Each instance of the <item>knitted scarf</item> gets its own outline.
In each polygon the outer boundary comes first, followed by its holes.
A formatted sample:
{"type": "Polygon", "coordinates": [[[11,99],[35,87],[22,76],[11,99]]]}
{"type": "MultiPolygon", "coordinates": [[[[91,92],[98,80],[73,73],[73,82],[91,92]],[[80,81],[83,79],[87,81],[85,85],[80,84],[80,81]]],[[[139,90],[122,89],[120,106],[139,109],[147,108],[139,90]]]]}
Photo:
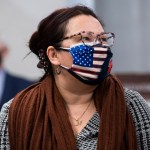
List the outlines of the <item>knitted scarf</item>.
{"type": "MultiPolygon", "coordinates": [[[[9,133],[10,147],[11,150],[76,150],[76,141],[69,119],[68,115],[66,110],[64,101],[56,86],[53,78],[50,75],[40,82],[29,87],[16,95],[11,105],[9,112],[8,129],[9,133]]],[[[128,110],[125,102],[123,89],[120,83],[114,76],[110,75],[97,87],[94,93],[95,103],[98,112],[100,116],[100,126],[98,138],[97,149],[100,150],[137,150],[137,143],[136,139],[135,128],[130,114],[128,110]]]]}

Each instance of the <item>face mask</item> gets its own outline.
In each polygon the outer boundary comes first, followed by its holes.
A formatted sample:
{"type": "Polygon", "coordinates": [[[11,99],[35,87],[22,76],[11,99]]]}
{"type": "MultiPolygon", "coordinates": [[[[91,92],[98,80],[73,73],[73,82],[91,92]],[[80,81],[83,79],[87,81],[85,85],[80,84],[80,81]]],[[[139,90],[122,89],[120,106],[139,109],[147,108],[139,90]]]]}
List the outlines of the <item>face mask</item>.
{"type": "MultiPolygon", "coordinates": [[[[110,49],[111,48],[105,48],[100,46],[102,45],[98,44],[93,46],[89,45],[81,44],[80,44],[72,46],[70,49],[68,49],[73,58],[73,63],[71,67],[71,68],[61,65],[60,66],[68,70],[68,72],[72,74],[75,77],[84,83],[92,85],[96,85],[105,78],[109,75],[112,67],[112,61],[111,59],[113,54],[112,53],[110,49]]],[[[63,47],[62,49],[64,49],[63,47]]]]}

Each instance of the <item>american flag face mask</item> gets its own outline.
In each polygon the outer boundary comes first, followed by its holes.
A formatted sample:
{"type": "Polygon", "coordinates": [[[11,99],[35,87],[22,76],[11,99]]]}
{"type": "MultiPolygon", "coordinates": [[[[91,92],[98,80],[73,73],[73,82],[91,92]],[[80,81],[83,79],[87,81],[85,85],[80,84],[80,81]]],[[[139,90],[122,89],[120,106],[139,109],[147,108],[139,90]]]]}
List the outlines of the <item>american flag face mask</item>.
{"type": "Polygon", "coordinates": [[[71,67],[71,68],[61,65],[60,66],[66,69],[75,77],[84,83],[92,85],[96,85],[105,78],[109,75],[112,67],[112,55],[113,55],[110,48],[108,46],[107,48],[103,47],[99,44],[91,46],[92,45],[88,45],[81,43],[76,45],[75,45],[68,49],[63,49],[66,51],[70,52],[73,58],[73,63],[71,67]]]}

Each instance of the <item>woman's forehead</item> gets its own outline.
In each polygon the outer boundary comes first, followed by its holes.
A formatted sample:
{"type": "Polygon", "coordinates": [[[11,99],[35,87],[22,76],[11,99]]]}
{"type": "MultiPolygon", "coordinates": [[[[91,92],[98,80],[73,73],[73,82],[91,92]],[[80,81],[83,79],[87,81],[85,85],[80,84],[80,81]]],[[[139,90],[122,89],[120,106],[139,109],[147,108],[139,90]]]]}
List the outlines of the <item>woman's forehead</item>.
{"type": "Polygon", "coordinates": [[[70,35],[84,31],[88,31],[98,34],[104,31],[103,27],[102,26],[99,21],[95,18],[89,15],[80,15],[75,17],[74,17],[70,19],[66,27],[66,32],[65,36],[70,36],[70,35]]]}

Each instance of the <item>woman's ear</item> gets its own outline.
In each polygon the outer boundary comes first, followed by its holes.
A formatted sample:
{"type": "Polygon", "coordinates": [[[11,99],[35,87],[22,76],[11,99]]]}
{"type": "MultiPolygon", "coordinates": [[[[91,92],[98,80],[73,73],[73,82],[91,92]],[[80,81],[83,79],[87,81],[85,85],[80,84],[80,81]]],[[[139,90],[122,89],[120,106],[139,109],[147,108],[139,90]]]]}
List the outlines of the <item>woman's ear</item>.
{"type": "Polygon", "coordinates": [[[58,53],[56,49],[52,46],[49,46],[47,49],[47,55],[50,61],[53,65],[60,65],[60,63],[58,57],[58,53]]]}

